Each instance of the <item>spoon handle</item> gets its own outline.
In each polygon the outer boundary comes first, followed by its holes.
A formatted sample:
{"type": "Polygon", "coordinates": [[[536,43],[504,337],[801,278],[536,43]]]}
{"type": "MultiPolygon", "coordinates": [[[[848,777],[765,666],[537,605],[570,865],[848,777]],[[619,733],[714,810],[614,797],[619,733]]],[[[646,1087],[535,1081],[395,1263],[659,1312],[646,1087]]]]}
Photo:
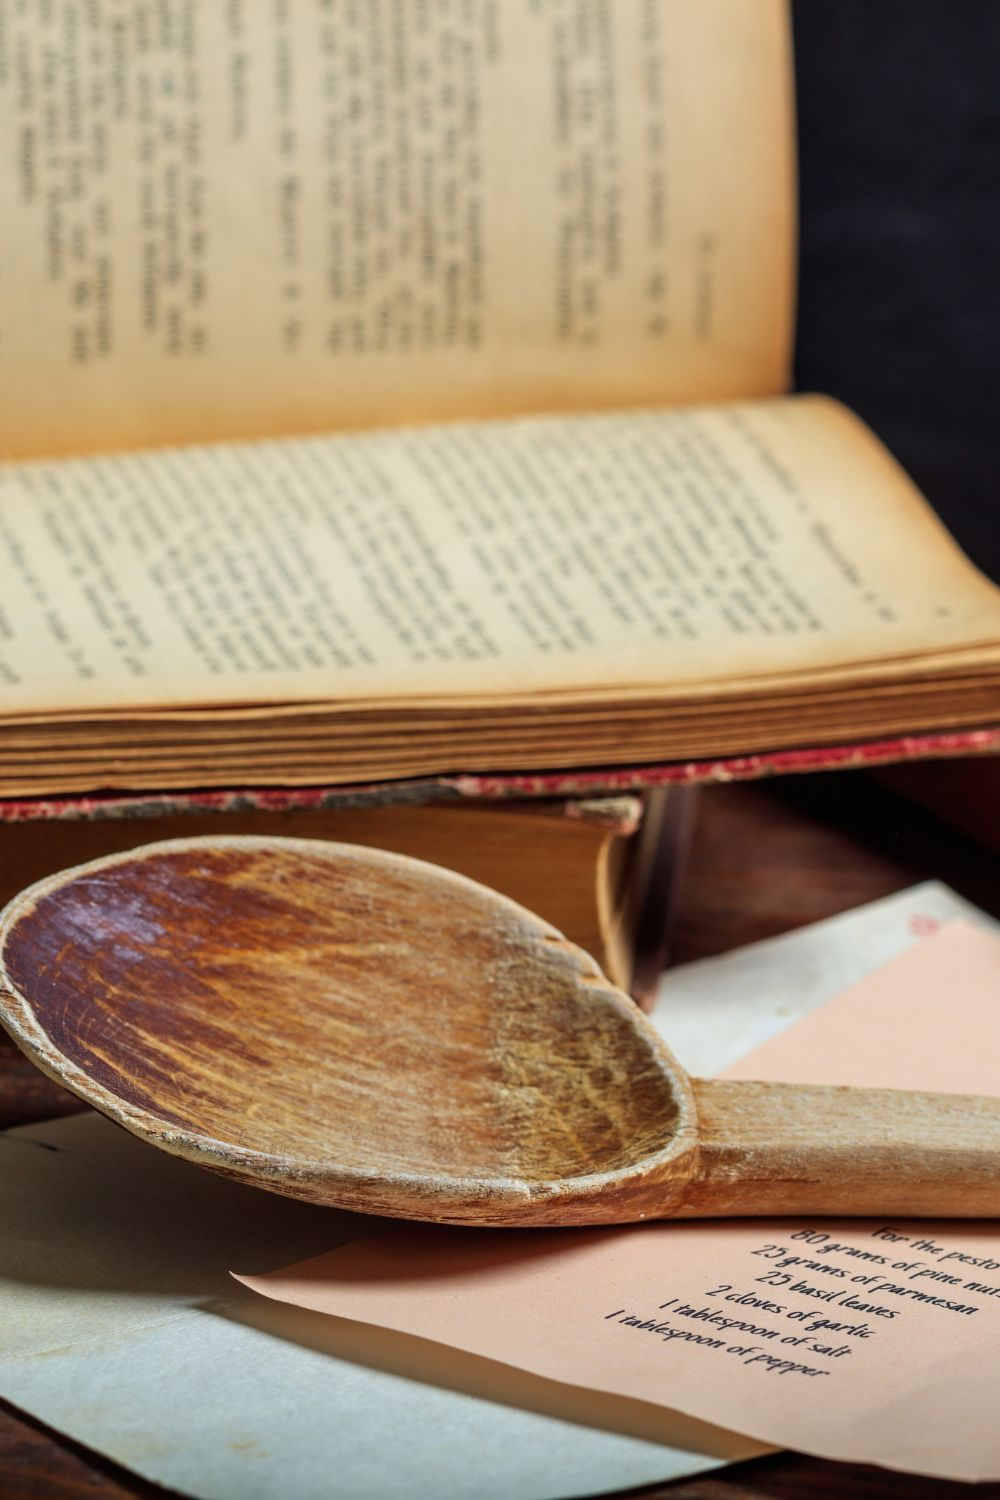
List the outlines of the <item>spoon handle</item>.
{"type": "Polygon", "coordinates": [[[1000,1098],[776,1083],[693,1079],[700,1139],[699,1171],[675,1214],[689,1216],[821,1214],[825,1215],[967,1217],[1000,1216],[1000,1098]]]}

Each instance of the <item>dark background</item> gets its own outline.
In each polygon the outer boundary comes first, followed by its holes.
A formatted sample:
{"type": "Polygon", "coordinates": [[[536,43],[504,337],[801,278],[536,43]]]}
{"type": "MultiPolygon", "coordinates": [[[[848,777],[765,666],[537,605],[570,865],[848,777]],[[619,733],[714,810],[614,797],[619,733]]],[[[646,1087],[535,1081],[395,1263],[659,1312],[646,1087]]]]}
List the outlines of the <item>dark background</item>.
{"type": "Polygon", "coordinates": [[[1000,35],[1000,0],[794,0],[800,165],[801,244],[796,385],[837,395],[864,417],[912,475],[978,566],[1000,581],[1000,35]]]}

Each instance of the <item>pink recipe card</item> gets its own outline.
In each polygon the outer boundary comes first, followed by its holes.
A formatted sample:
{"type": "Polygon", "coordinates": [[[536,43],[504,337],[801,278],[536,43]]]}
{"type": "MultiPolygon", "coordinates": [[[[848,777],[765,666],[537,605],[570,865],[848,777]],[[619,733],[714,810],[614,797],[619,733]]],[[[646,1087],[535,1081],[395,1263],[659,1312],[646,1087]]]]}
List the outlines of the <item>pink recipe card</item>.
{"type": "MultiPolygon", "coordinates": [[[[835,1459],[869,1462],[963,1480],[1000,1478],[1000,1228],[995,1224],[835,1220],[662,1223],[608,1230],[504,1231],[406,1226],[265,1276],[238,1278],[267,1297],[437,1341],[559,1381],[654,1403],[771,1443],[835,1459]]],[[[915,946],[727,1070],[732,1077],[1000,1094],[1000,937],[956,922],[915,946]]]]}

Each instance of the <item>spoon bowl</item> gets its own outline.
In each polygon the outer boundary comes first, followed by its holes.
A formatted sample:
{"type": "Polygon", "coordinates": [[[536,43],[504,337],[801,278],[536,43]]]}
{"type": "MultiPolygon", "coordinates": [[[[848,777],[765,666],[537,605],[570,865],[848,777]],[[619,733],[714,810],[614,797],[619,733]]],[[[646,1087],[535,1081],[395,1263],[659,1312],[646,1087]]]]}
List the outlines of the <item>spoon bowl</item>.
{"type": "Polygon", "coordinates": [[[529,1225],[617,1222],[675,1214],[806,1212],[1000,1212],[1000,1102],[987,1100],[690,1080],[635,1005],[609,983],[592,960],[537,916],[464,877],[390,853],[311,840],[235,837],[174,840],[107,857],[42,881],[15,899],[0,916],[0,1020],[38,1066],[129,1130],[165,1150],[258,1187],[341,1208],[442,1222],[529,1225]]]}
{"type": "Polygon", "coordinates": [[[23,1047],[46,1071],[128,1128],[169,1151],[280,1192],[366,1211],[418,1217],[463,1218],[477,1205],[506,1223],[526,1212],[533,1223],[548,1198],[587,1217],[605,1181],[640,1170],[665,1181],[692,1148],[694,1111],[690,1087],[653,1030],[635,1026],[635,1005],[608,984],[593,961],[547,924],[486,888],[433,866],[370,849],[282,838],[194,839],[152,845],[45,880],[15,901],[0,926],[5,1021],[23,1047]]]}

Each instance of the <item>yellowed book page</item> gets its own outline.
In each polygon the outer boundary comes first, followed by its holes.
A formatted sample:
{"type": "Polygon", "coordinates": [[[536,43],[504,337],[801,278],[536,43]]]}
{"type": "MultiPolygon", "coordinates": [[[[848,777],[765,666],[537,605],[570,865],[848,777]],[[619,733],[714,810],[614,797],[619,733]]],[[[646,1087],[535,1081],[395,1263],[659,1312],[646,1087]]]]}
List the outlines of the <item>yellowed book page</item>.
{"type": "Polygon", "coordinates": [[[0,0],[0,452],[27,457],[529,411],[763,395],[786,388],[793,292],[794,187],[790,52],[786,0],[370,0],[366,2],[136,0],[0,0]]]}
{"type": "Polygon", "coordinates": [[[853,677],[925,651],[938,667],[972,647],[980,669],[1000,650],[1000,593],[967,562],[907,478],[860,421],[826,398],[790,398],[731,406],[547,417],[7,465],[0,473],[0,680],[4,712],[322,701],[332,705],[494,702],[532,694],[647,695],[679,703],[720,683],[754,685],[840,668],[853,677]]]}

